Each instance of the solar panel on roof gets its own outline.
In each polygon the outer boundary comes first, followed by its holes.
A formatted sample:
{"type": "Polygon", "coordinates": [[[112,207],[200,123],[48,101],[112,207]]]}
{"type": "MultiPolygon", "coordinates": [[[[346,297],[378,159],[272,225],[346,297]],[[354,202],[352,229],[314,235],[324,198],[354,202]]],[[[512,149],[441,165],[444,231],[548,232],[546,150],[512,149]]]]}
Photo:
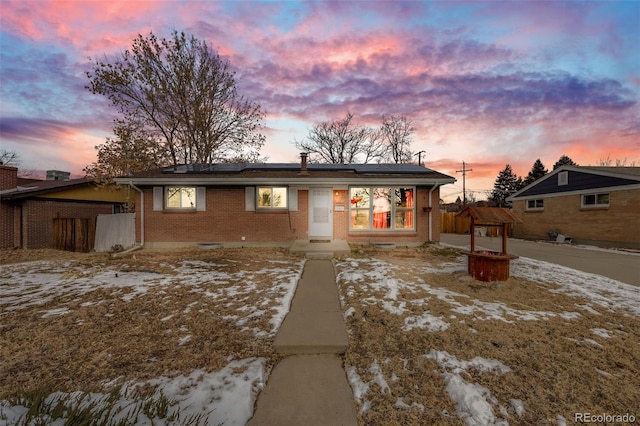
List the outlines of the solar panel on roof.
{"type": "MultiPolygon", "coordinates": [[[[208,174],[225,173],[239,173],[246,170],[263,171],[275,171],[300,170],[300,163],[229,163],[199,164],[195,164],[179,165],[162,170],[162,173],[171,174],[196,173],[208,174]]],[[[312,163],[307,166],[309,170],[326,171],[352,171],[359,174],[420,174],[433,173],[433,170],[414,164],[320,164],[312,163]]]]}

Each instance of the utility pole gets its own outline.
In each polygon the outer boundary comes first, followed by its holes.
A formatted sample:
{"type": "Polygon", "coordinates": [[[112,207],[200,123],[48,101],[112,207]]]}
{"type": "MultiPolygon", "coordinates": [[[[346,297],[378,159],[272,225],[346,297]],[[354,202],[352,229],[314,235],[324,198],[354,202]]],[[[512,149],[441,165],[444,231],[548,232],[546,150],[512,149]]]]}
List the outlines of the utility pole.
{"type": "Polygon", "coordinates": [[[425,151],[423,150],[416,153],[416,154],[418,157],[418,165],[420,166],[422,165],[421,158],[423,153],[425,153],[425,151]]]}
{"type": "Polygon", "coordinates": [[[462,170],[456,170],[456,173],[462,173],[463,181],[463,208],[466,207],[466,173],[472,171],[472,169],[468,169],[466,168],[466,164],[463,160],[463,166],[462,170]]]}

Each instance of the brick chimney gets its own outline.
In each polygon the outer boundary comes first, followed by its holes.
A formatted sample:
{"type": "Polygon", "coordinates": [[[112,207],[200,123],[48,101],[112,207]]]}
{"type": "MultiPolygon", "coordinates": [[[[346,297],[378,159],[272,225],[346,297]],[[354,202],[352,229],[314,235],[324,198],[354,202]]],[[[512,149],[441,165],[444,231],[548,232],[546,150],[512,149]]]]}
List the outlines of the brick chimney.
{"type": "Polygon", "coordinates": [[[300,175],[308,175],[309,173],[307,167],[307,163],[308,153],[304,152],[302,152],[301,154],[300,152],[301,164],[300,175]]]}
{"type": "Polygon", "coordinates": [[[17,187],[17,176],[18,168],[4,165],[0,164],[0,190],[12,189],[17,187]]]}

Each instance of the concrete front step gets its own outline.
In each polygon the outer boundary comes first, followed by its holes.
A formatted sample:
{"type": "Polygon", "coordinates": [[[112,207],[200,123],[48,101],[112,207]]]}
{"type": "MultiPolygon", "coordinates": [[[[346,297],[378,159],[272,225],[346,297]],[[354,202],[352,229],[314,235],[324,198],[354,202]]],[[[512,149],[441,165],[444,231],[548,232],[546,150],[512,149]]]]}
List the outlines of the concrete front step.
{"type": "Polygon", "coordinates": [[[305,254],[307,257],[312,258],[318,257],[320,258],[338,256],[347,256],[350,252],[350,248],[348,244],[345,240],[331,240],[328,242],[313,242],[309,240],[295,240],[290,247],[290,252],[305,254]]]}
{"type": "Polygon", "coordinates": [[[287,357],[278,363],[271,372],[267,385],[260,394],[254,416],[246,425],[253,426],[297,425],[295,426],[358,425],[352,390],[349,385],[340,359],[333,355],[304,355],[287,357]]]}

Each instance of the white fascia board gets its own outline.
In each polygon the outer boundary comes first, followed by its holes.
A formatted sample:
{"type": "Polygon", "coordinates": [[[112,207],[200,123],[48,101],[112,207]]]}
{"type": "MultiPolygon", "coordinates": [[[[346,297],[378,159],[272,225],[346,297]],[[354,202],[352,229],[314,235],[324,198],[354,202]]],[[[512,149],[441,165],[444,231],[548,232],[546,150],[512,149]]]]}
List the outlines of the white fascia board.
{"type": "Polygon", "coordinates": [[[442,185],[456,182],[455,179],[429,179],[411,178],[407,179],[397,178],[385,178],[377,179],[373,177],[361,178],[327,178],[323,179],[313,178],[288,179],[282,178],[257,178],[253,179],[239,178],[191,178],[187,177],[173,178],[168,177],[166,178],[118,178],[114,179],[116,183],[142,185],[142,186],[153,185],[235,185],[239,186],[270,185],[296,186],[315,187],[361,185],[387,185],[391,186],[404,185],[433,185],[437,184],[442,185]]]}
{"type": "Polygon", "coordinates": [[[595,188],[591,188],[582,190],[578,190],[563,192],[543,194],[531,195],[529,196],[517,197],[514,195],[506,198],[507,201],[511,201],[513,202],[522,200],[541,199],[558,197],[576,195],[590,194],[619,191],[640,189],[640,184],[632,184],[634,185],[617,186],[611,187],[595,188]]]}

